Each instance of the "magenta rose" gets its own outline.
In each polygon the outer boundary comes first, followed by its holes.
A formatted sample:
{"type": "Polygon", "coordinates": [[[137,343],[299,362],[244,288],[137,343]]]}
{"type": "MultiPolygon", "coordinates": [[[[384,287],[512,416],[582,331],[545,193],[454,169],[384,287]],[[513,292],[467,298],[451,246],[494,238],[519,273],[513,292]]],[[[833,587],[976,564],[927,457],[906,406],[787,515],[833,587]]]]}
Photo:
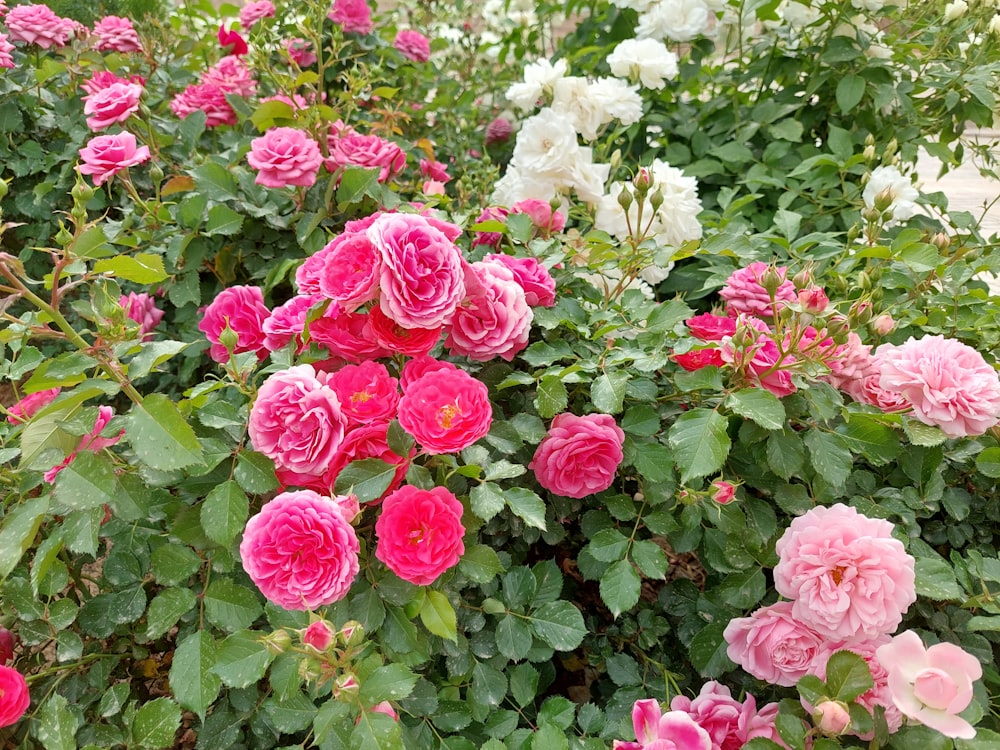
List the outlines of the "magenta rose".
{"type": "Polygon", "coordinates": [[[26,421],[50,403],[60,394],[61,387],[57,387],[32,393],[26,396],[13,405],[9,407],[7,420],[11,425],[26,421]]]}
{"type": "Polygon", "coordinates": [[[226,55],[202,74],[201,81],[203,85],[217,85],[225,94],[233,94],[246,97],[253,96],[257,89],[257,83],[248,65],[238,55],[226,55]]]}
{"type": "Polygon", "coordinates": [[[451,239],[422,216],[396,213],[381,215],[367,230],[368,237],[379,253],[382,261],[380,277],[380,306],[384,314],[405,328],[436,328],[450,321],[459,302],[466,296],[462,254],[451,239]]]}
{"type": "Polygon", "coordinates": [[[0,626],[0,665],[5,665],[14,661],[16,643],[16,639],[13,633],[4,627],[0,626]]]}
{"type": "Polygon", "coordinates": [[[613,482],[618,468],[623,459],[624,432],[610,415],[596,414],[578,416],[564,412],[554,418],[546,436],[538,446],[528,468],[534,472],[537,480],[544,488],[556,494],[573,498],[581,498],[608,489],[613,482]]]}
{"type": "Polygon", "coordinates": [[[48,6],[41,4],[14,5],[4,19],[10,39],[36,45],[44,49],[65,46],[74,28],[74,23],[70,20],[56,15],[48,6]]]}
{"type": "Polygon", "coordinates": [[[375,304],[369,310],[367,318],[367,330],[370,336],[382,347],[391,352],[412,356],[427,354],[436,344],[441,336],[443,328],[404,328],[384,314],[379,305],[375,304]]]}
{"type": "Polygon", "coordinates": [[[534,257],[517,258],[503,254],[489,254],[483,260],[501,263],[513,273],[514,279],[525,291],[525,299],[530,307],[549,307],[555,305],[555,281],[547,269],[534,257]]]}
{"type": "Polygon", "coordinates": [[[462,523],[463,506],[457,498],[444,487],[436,487],[428,491],[409,485],[404,485],[384,499],[375,528],[377,541],[374,555],[400,578],[416,585],[426,586],[432,583],[445,571],[457,564],[465,550],[463,540],[465,529],[462,523]]]}
{"type": "Polygon", "coordinates": [[[278,188],[293,186],[308,187],[314,185],[322,159],[318,143],[298,129],[289,127],[276,127],[269,130],[262,136],[251,141],[251,149],[247,156],[247,162],[258,172],[254,183],[267,187],[278,188]]]}
{"type": "Polygon", "coordinates": [[[353,131],[334,135],[331,128],[331,135],[328,139],[328,156],[325,160],[325,165],[328,171],[333,172],[343,167],[355,166],[379,170],[378,182],[386,182],[401,172],[406,164],[406,153],[396,144],[375,135],[362,135],[353,131]]]}
{"type": "Polygon", "coordinates": [[[346,360],[357,363],[365,360],[390,356],[391,352],[382,348],[371,336],[367,323],[368,316],[362,313],[348,313],[340,311],[336,305],[331,304],[325,315],[309,324],[309,332],[315,342],[329,350],[331,354],[341,357],[346,360]]]}
{"type": "Polygon", "coordinates": [[[415,383],[428,374],[445,370],[453,372],[459,369],[454,364],[426,355],[415,356],[406,362],[400,373],[400,386],[404,393],[415,383]]]}
{"type": "Polygon", "coordinates": [[[684,321],[693,335],[703,341],[721,341],[724,337],[733,335],[736,330],[736,321],[730,317],[716,315],[709,313],[704,313],[684,321]]]}
{"type": "MultiPolygon", "coordinates": [[[[291,61],[300,68],[306,68],[314,64],[318,61],[317,55],[313,52],[311,43],[305,39],[296,37],[284,40],[283,45],[291,61]]],[[[303,105],[296,108],[305,109],[303,105]]]]}
{"type": "Polygon", "coordinates": [[[229,360],[229,353],[220,340],[221,335],[227,326],[237,335],[237,341],[232,353],[256,352],[259,359],[263,359],[268,352],[264,342],[263,323],[271,315],[263,300],[263,295],[260,287],[239,285],[225,289],[204,309],[202,318],[198,326],[211,343],[210,355],[215,362],[224,363],[229,360]]]}
{"type": "Polygon", "coordinates": [[[143,51],[142,43],[130,19],[116,16],[110,15],[99,20],[94,27],[94,33],[98,38],[97,49],[101,51],[113,51],[122,53],[139,52],[143,51]]]}
{"type": "Polygon", "coordinates": [[[282,493],[261,507],[261,512],[248,520],[240,546],[240,555],[244,569],[267,599],[288,610],[313,610],[345,598],[358,571],[360,544],[353,528],[344,518],[333,500],[310,490],[282,493]]]}
{"type": "Polygon", "coordinates": [[[30,697],[27,684],[23,676],[14,668],[4,665],[0,665],[0,727],[10,726],[18,722],[27,710],[30,704],[30,697]]]}
{"type": "Polygon", "coordinates": [[[414,30],[400,30],[396,36],[394,42],[394,47],[406,58],[415,62],[427,62],[430,57],[430,44],[427,38],[419,32],[414,30]]]}
{"type": "Polygon", "coordinates": [[[342,27],[343,31],[349,33],[369,34],[375,29],[371,17],[371,10],[365,0],[334,0],[328,15],[329,19],[342,27]]]}
{"type": "Polygon", "coordinates": [[[276,9],[271,0],[255,0],[245,4],[240,10],[239,17],[241,28],[245,30],[249,29],[261,19],[275,16],[276,9]]]}
{"type": "Polygon", "coordinates": [[[895,630],[909,606],[916,600],[914,560],[905,550],[901,542],[892,537],[893,524],[885,520],[868,518],[842,503],[828,507],[816,507],[794,520],[775,545],[779,561],[773,571],[775,588],[783,596],[793,601],[792,614],[795,619],[827,637],[844,641],[875,637],[895,630]]]}
{"type": "Polygon", "coordinates": [[[507,142],[513,134],[514,130],[513,125],[509,119],[502,117],[496,117],[486,127],[484,142],[487,147],[501,145],[507,142]]]}
{"type": "Polygon", "coordinates": [[[824,642],[824,638],[794,616],[792,602],[783,601],[757,609],[750,617],[736,618],[730,621],[724,632],[729,658],[753,676],[772,684],[783,686],[794,686],[800,678],[814,671],[817,656],[824,642]]]}
{"type": "Polygon", "coordinates": [[[127,295],[122,295],[119,300],[119,304],[123,309],[127,317],[139,325],[140,334],[144,340],[149,340],[152,336],[152,332],[164,317],[164,311],[158,308],[155,299],[145,292],[141,293],[132,292],[127,295]]]}
{"type": "Polygon", "coordinates": [[[93,138],[78,152],[83,163],[77,168],[81,174],[93,176],[95,186],[99,186],[119,172],[130,167],[146,162],[151,158],[148,146],[138,146],[134,134],[123,132],[115,135],[100,135],[93,138]]]}
{"type": "Polygon", "coordinates": [[[492,410],[486,386],[463,370],[442,369],[427,374],[407,386],[398,406],[398,420],[403,429],[413,436],[423,451],[430,454],[456,453],[473,444],[488,434],[492,421],[492,410]]]}
{"type": "Polygon", "coordinates": [[[320,297],[309,295],[299,295],[292,298],[282,305],[274,309],[263,323],[262,328],[264,335],[264,346],[268,351],[273,352],[282,348],[292,341],[296,341],[296,351],[300,352],[307,348],[303,341],[303,333],[307,316],[312,306],[320,302],[320,297]]]}
{"type": "Polygon", "coordinates": [[[332,374],[328,379],[328,383],[338,395],[343,413],[352,424],[391,420],[395,416],[397,404],[400,397],[397,378],[392,378],[384,365],[373,361],[366,361],[356,365],[347,365],[332,374]]]}
{"type": "Polygon", "coordinates": [[[687,371],[695,371],[707,366],[713,366],[720,367],[725,364],[721,350],[717,348],[711,347],[712,348],[697,349],[681,354],[675,354],[670,357],[687,371]]]}
{"type": "Polygon", "coordinates": [[[324,260],[318,274],[319,287],[323,296],[334,301],[345,311],[352,312],[362,305],[375,299],[378,294],[378,285],[381,269],[381,258],[365,232],[345,232],[335,237],[322,251],[324,260]]]}
{"type": "Polygon", "coordinates": [[[884,350],[880,347],[878,354],[881,370],[879,385],[883,390],[898,393],[912,405],[914,415],[925,424],[936,426],[951,438],[981,435],[1000,421],[1000,377],[975,349],[956,340],[938,336],[925,336],[919,340],[911,337],[901,345],[884,350]]]}
{"type": "Polygon", "coordinates": [[[458,306],[447,328],[446,347],[454,353],[479,361],[488,361],[496,356],[509,361],[527,345],[533,313],[526,300],[524,290],[506,265],[490,261],[482,261],[468,265],[465,280],[466,296],[458,306]]]}
{"type": "Polygon", "coordinates": [[[200,110],[206,113],[206,127],[212,128],[222,125],[235,125],[238,120],[236,113],[227,100],[224,92],[218,85],[202,83],[188,85],[184,91],[176,95],[170,103],[170,108],[176,116],[182,119],[194,112],[200,110]]]}
{"type": "Polygon", "coordinates": [[[761,262],[755,262],[744,268],[737,270],[728,278],[719,294],[727,303],[727,312],[733,317],[741,313],[770,318],[774,312],[774,304],[779,305],[783,302],[795,302],[797,297],[794,285],[786,279],[787,269],[783,267],[773,267],[761,262]],[[762,284],[760,279],[767,273],[773,273],[778,281],[773,304],[769,294],[762,284]]]}
{"type": "Polygon", "coordinates": [[[54,483],[59,473],[70,465],[81,451],[98,452],[117,444],[125,432],[123,428],[116,435],[112,432],[111,436],[105,437],[101,435],[114,417],[114,410],[109,406],[100,406],[93,426],[90,431],[81,437],[77,445],[62,462],[49,468],[43,475],[43,479],[50,484],[54,483]]]}
{"type": "Polygon", "coordinates": [[[342,412],[340,402],[334,390],[322,382],[311,365],[298,365],[272,375],[261,385],[249,416],[248,430],[252,445],[256,450],[273,459],[278,466],[303,474],[322,474],[330,467],[343,441],[348,422],[342,412]]]}
{"type": "Polygon", "coordinates": [[[220,45],[229,55],[245,55],[249,50],[248,46],[244,38],[237,32],[233,30],[227,30],[224,25],[220,25],[217,35],[220,45]]]}

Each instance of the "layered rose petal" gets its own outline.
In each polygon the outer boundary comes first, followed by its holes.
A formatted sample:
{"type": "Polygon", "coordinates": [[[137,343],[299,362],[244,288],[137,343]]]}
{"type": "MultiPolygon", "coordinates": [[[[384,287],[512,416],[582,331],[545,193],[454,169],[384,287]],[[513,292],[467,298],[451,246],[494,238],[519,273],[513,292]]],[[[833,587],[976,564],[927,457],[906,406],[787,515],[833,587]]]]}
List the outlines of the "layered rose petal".
{"type": "Polygon", "coordinates": [[[406,387],[398,407],[398,419],[401,426],[414,437],[423,451],[433,454],[456,453],[473,444],[486,435],[492,423],[492,410],[486,385],[460,369],[440,369],[426,374],[406,387]]]}
{"type": "Polygon", "coordinates": [[[581,498],[604,490],[611,486],[623,457],[624,433],[612,416],[604,414],[578,416],[564,412],[554,418],[546,436],[540,443],[528,468],[532,470],[540,484],[547,490],[566,497],[581,498]]]}
{"type": "Polygon", "coordinates": [[[406,484],[385,498],[375,529],[377,542],[374,555],[399,577],[414,584],[423,586],[431,584],[445,571],[457,564],[465,550],[463,540],[465,529],[461,521],[463,510],[461,502],[445,488],[437,487],[427,491],[406,484]]]}

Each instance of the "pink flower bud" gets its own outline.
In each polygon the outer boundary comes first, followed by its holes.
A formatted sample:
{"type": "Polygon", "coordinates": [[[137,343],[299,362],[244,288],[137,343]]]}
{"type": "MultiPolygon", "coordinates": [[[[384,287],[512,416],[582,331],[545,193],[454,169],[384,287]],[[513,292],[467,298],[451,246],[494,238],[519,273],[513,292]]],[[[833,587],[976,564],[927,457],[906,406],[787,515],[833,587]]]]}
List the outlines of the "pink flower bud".
{"type": "Polygon", "coordinates": [[[513,126],[511,122],[505,118],[501,117],[497,117],[487,125],[485,136],[485,142],[486,146],[491,146],[506,143],[510,138],[513,133],[513,126]]]}
{"type": "Polygon", "coordinates": [[[822,734],[829,736],[838,736],[843,734],[849,729],[851,721],[848,709],[844,703],[839,701],[825,700],[818,704],[813,715],[813,720],[822,734]]]}
{"type": "Polygon", "coordinates": [[[798,292],[798,300],[804,311],[815,315],[824,312],[829,303],[829,299],[822,288],[813,286],[803,289],[798,292]]]}
{"type": "Polygon", "coordinates": [[[302,640],[305,644],[311,646],[319,651],[325,651],[333,643],[334,632],[329,623],[324,620],[319,620],[310,624],[303,633],[302,640]]]}
{"type": "Polygon", "coordinates": [[[15,639],[14,635],[6,628],[0,626],[0,665],[5,665],[13,661],[14,657],[15,639]]]}
{"type": "Polygon", "coordinates": [[[356,693],[360,690],[360,686],[354,674],[346,673],[337,677],[332,690],[334,698],[340,699],[346,693],[356,693]]]}
{"type": "Polygon", "coordinates": [[[711,484],[711,496],[714,501],[723,505],[730,503],[735,498],[735,486],[730,483],[720,479],[716,479],[711,484]]]}
{"type": "Polygon", "coordinates": [[[883,313],[875,318],[871,324],[873,331],[880,335],[886,335],[895,329],[896,324],[893,318],[888,313],[883,313]]]}

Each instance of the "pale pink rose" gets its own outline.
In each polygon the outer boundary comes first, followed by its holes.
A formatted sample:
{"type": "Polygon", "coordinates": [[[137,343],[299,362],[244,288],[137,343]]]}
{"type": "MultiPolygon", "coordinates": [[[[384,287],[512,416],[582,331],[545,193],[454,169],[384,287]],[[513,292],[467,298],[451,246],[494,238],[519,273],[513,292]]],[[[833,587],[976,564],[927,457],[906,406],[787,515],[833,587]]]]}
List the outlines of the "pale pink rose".
{"type": "Polygon", "coordinates": [[[685,323],[695,337],[703,341],[722,341],[726,336],[731,336],[736,332],[737,324],[735,319],[727,316],[721,316],[708,313],[704,313],[686,320],[685,323]]]}
{"type": "Polygon", "coordinates": [[[345,520],[333,501],[310,490],[282,493],[264,505],[260,512],[248,521],[240,546],[240,555],[244,569],[267,599],[288,610],[314,610],[345,598],[359,570],[359,541],[352,526],[345,520]]]}
{"type": "Polygon", "coordinates": [[[15,68],[15,63],[11,53],[15,50],[15,46],[10,43],[6,34],[0,33],[0,68],[15,68]]]}
{"type": "Polygon", "coordinates": [[[851,722],[848,707],[841,701],[825,700],[817,705],[813,714],[813,720],[818,730],[826,736],[834,737],[844,734],[850,728],[851,722]]]}
{"type": "Polygon", "coordinates": [[[323,383],[311,365],[298,365],[271,375],[260,387],[249,415],[248,432],[254,449],[273,459],[278,466],[301,474],[321,475],[330,467],[343,441],[348,425],[336,393],[330,386],[323,383]]]}
{"type": "Polygon", "coordinates": [[[460,369],[441,369],[427,372],[417,380],[408,384],[398,405],[398,420],[403,429],[413,436],[423,451],[430,454],[457,453],[486,436],[492,423],[492,410],[486,385],[460,369]]]}
{"type": "Polygon", "coordinates": [[[60,386],[29,394],[17,402],[8,409],[7,421],[11,424],[17,424],[27,421],[56,398],[61,390],[60,386]]]}
{"type": "Polygon", "coordinates": [[[567,497],[580,498],[608,489],[612,484],[623,457],[624,433],[612,416],[604,414],[575,415],[569,412],[555,416],[546,436],[538,446],[528,467],[542,486],[553,493],[567,497]]]}
{"type": "Polygon", "coordinates": [[[546,238],[553,233],[560,232],[564,228],[566,219],[565,215],[553,209],[549,202],[538,199],[525,199],[514,204],[510,210],[512,214],[521,213],[526,214],[530,217],[535,228],[546,238]]]}
{"type": "Polygon", "coordinates": [[[259,171],[254,182],[267,187],[280,188],[295,186],[308,187],[315,184],[317,174],[323,160],[317,142],[298,129],[289,127],[276,127],[269,130],[262,136],[251,141],[251,149],[247,156],[247,160],[251,167],[259,171]]]}
{"type": "Polygon", "coordinates": [[[415,62],[427,62],[430,57],[430,44],[427,38],[419,32],[414,30],[402,30],[397,33],[394,42],[394,47],[406,58],[415,62]]]}
{"type": "MultiPolygon", "coordinates": [[[[636,747],[642,750],[712,750],[712,741],[707,731],[703,728],[686,712],[673,710],[663,713],[657,701],[650,699],[641,699],[634,704],[632,714],[633,726],[637,739],[636,747]]],[[[620,743],[616,747],[631,747],[632,743],[620,743]]]]}
{"type": "MultiPolygon", "coordinates": [[[[500,232],[490,232],[478,231],[473,242],[473,247],[480,245],[487,245],[495,249],[499,248],[504,235],[500,232]]],[[[504,207],[487,207],[480,214],[476,220],[476,224],[488,221],[495,221],[504,222],[509,213],[508,209],[504,207]]]]}
{"type": "Polygon", "coordinates": [[[139,324],[140,334],[145,341],[151,339],[153,331],[164,317],[164,311],[157,307],[155,298],[144,292],[140,293],[131,292],[127,295],[122,295],[119,300],[119,304],[123,309],[127,317],[139,324]]]}
{"type": "Polygon", "coordinates": [[[445,487],[436,487],[428,491],[409,485],[404,485],[385,498],[375,527],[376,539],[375,556],[400,578],[416,585],[424,586],[429,585],[448,569],[456,565],[465,550],[463,540],[465,529],[461,522],[463,511],[462,503],[445,487]]]}
{"type": "Polygon", "coordinates": [[[372,169],[379,169],[378,182],[386,182],[400,173],[406,165],[406,153],[396,144],[375,135],[363,135],[353,132],[335,135],[331,128],[331,134],[328,138],[328,157],[324,160],[327,171],[334,172],[343,167],[357,166],[372,169]]]}
{"type": "Polygon", "coordinates": [[[206,127],[216,127],[222,125],[235,125],[238,120],[236,113],[226,99],[224,91],[218,86],[214,84],[191,84],[184,91],[176,95],[170,103],[170,108],[176,116],[182,119],[194,112],[200,110],[206,113],[206,127]]]}
{"type": "Polygon", "coordinates": [[[782,302],[794,302],[797,298],[795,288],[791,281],[786,279],[787,269],[783,267],[773,267],[761,262],[754,262],[730,275],[719,294],[727,303],[727,312],[734,317],[740,313],[769,318],[774,314],[774,304],[780,306],[782,302]],[[778,282],[775,294],[775,301],[773,305],[770,297],[761,282],[761,278],[769,272],[775,275],[778,282]]]}
{"type": "Polygon", "coordinates": [[[101,130],[113,124],[126,121],[139,109],[140,98],[143,93],[143,87],[134,83],[115,83],[94,93],[82,98],[85,103],[84,112],[88,116],[86,121],[89,128],[95,131],[101,130]]]}
{"type": "Polygon", "coordinates": [[[98,39],[97,49],[101,51],[113,51],[122,53],[143,52],[142,43],[130,19],[111,15],[104,17],[96,23],[93,30],[98,39]]]}
{"type": "Polygon", "coordinates": [[[912,405],[914,415],[925,424],[936,426],[951,438],[981,435],[1000,421],[1000,376],[975,349],[956,340],[940,336],[925,336],[920,339],[911,338],[901,345],[880,353],[881,373],[880,388],[899,393],[912,405]]]}
{"type": "Polygon", "coordinates": [[[794,520],[775,545],[779,561],[773,571],[775,588],[783,596],[793,601],[793,616],[822,635],[841,640],[872,638],[895,630],[909,606],[916,600],[914,560],[905,550],[901,542],[892,537],[893,524],[889,521],[869,518],[842,503],[829,507],[816,507],[794,520]]]}
{"type": "Polygon", "coordinates": [[[535,258],[531,257],[517,258],[503,254],[489,254],[483,260],[497,262],[505,266],[513,273],[514,279],[524,290],[527,304],[531,307],[549,307],[555,305],[555,281],[547,269],[535,258]]]}
{"type": "Polygon", "coordinates": [[[369,34],[375,29],[371,17],[371,10],[365,0],[334,0],[328,15],[329,19],[342,27],[343,31],[348,33],[369,34]]]}
{"type": "Polygon", "coordinates": [[[246,3],[240,10],[239,15],[240,25],[243,30],[248,30],[258,21],[264,18],[274,17],[276,12],[275,5],[269,0],[257,0],[246,3]]]}
{"type": "MultiPolygon", "coordinates": [[[[296,37],[284,40],[283,45],[290,59],[300,68],[306,68],[316,63],[319,59],[312,50],[312,44],[304,39],[296,37]]],[[[299,107],[301,110],[305,107],[299,107]]]]}
{"type": "Polygon", "coordinates": [[[379,305],[375,304],[369,310],[366,323],[366,332],[382,347],[391,352],[411,356],[426,354],[435,346],[441,336],[443,328],[404,328],[384,314],[379,305]]]}
{"type": "Polygon", "coordinates": [[[428,180],[423,183],[420,191],[426,196],[440,196],[446,194],[446,187],[444,183],[433,180],[428,180]]]}
{"type": "Polygon", "coordinates": [[[888,688],[894,703],[905,716],[953,738],[971,739],[977,734],[975,729],[968,721],[956,715],[970,705],[973,695],[973,682],[982,677],[982,666],[978,659],[954,644],[943,642],[925,648],[919,636],[910,630],[895,636],[891,643],[879,647],[876,653],[879,660],[888,672],[888,688]]]}
{"type": "Polygon", "coordinates": [[[378,295],[378,286],[382,264],[380,256],[365,232],[344,232],[336,237],[322,250],[324,261],[318,275],[320,292],[325,297],[334,301],[344,310],[352,312],[362,305],[375,299],[378,295]]]}
{"type": "Polygon", "coordinates": [[[405,328],[436,328],[450,321],[458,304],[465,296],[463,261],[460,251],[450,239],[424,217],[410,214],[383,214],[367,229],[367,236],[381,256],[380,293],[379,304],[384,314],[405,328]]]}
{"type": "Polygon", "coordinates": [[[100,406],[93,426],[89,432],[82,437],[74,450],[60,463],[47,470],[43,476],[44,480],[50,484],[54,483],[56,476],[64,469],[69,466],[81,451],[98,452],[117,444],[125,433],[124,429],[120,430],[117,435],[110,437],[102,437],[101,434],[115,415],[111,406],[100,406]]]}
{"type": "MultiPolygon", "coordinates": [[[[811,673],[825,681],[827,676],[827,665],[830,657],[838,651],[849,651],[864,658],[873,680],[873,687],[858,697],[855,701],[873,715],[877,706],[884,710],[884,717],[890,733],[898,731],[903,722],[903,715],[893,702],[888,683],[888,672],[876,656],[878,648],[892,640],[888,634],[876,638],[859,641],[839,642],[827,642],[817,655],[814,668],[811,673]]],[[[872,740],[873,733],[859,734],[855,731],[850,733],[860,736],[864,741],[872,740]]],[[[807,703],[802,703],[809,710],[813,709],[807,703]]]]}
{"type": "Polygon", "coordinates": [[[93,176],[95,186],[99,186],[122,170],[148,161],[151,157],[148,146],[137,146],[136,137],[127,131],[112,135],[101,135],[91,138],[85,147],[80,149],[79,154],[83,163],[77,168],[81,174],[93,176]]]}
{"type": "Polygon", "coordinates": [[[792,602],[782,601],[757,609],[750,617],[736,618],[730,621],[724,632],[729,658],[753,676],[772,684],[788,687],[813,670],[816,659],[824,640],[822,636],[794,616],[792,602]]]}
{"type": "Polygon", "coordinates": [[[749,740],[759,736],[771,739],[776,732],[773,719],[777,707],[775,703],[758,713],[754,697],[749,694],[743,704],[734,699],[729,688],[714,681],[704,683],[698,696],[692,700],[682,695],[673,698],[670,704],[671,710],[687,713],[710,737],[712,750],[740,750],[749,740]]]}
{"type": "Polygon", "coordinates": [[[910,402],[899,393],[881,388],[881,373],[875,373],[844,387],[844,389],[855,401],[873,406],[886,413],[891,413],[908,411],[912,408],[910,402]]]}
{"type": "Polygon", "coordinates": [[[47,6],[42,4],[15,5],[4,18],[10,39],[36,45],[44,49],[65,46],[75,27],[75,23],[57,15],[47,6]]]}
{"type": "Polygon", "coordinates": [[[445,362],[425,354],[416,356],[406,362],[400,374],[400,386],[404,393],[415,383],[423,377],[431,373],[445,370],[454,372],[460,368],[449,362],[445,362]]]}
{"type": "Polygon", "coordinates": [[[24,677],[16,669],[0,664],[0,727],[10,726],[18,722],[27,710],[30,704],[29,690],[24,677]]]}
{"type": "Polygon", "coordinates": [[[351,426],[364,423],[386,421],[394,417],[400,396],[397,379],[390,376],[386,367],[380,363],[368,360],[357,365],[347,365],[334,373],[328,379],[328,383],[338,395],[343,413],[351,426]]]}
{"type": "Polygon", "coordinates": [[[225,94],[233,94],[245,97],[252,97],[257,92],[257,83],[250,69],[240,56],[234,55],[226,55],[201,75],[201,85],[214,85],[221,89],[225,94]]]}
{"type": "Polygon", "coordinates": [[[205,308],[198,327],[211,343],[210,357],[217,362],[224,363],[228,361],[230,355],[225,346],[220,340],[220,336],[227,327],[237,335],[237,341],[232,353],[256,352],[259,359],[263,359],[267,354],[263,324],[271,313],[264,303],[261,288],[254,286],[238,286],[226,288],[205,308]]]}
{"type": "Polygon", "coordinates": [[[335,304],[331,304],[325,315],[309,324],[309,334],[315,342],[329,350],[331,354],[356,363],[369,359],[376,359],[390,356],[392,353],[380,346],[370,333],[370,328],[367,324],[368,316],[362,313],[350,313],[341,311],[335,304]]]}
{"type": "Polygon", "coordinates": [[[302,635],[302,639],[303,643],[316,649],[321,652],[325,651],[333,643],[334,637],[334,632],[332,627],[326,620],[317,620],[309,625],[304,631],[302,635]]]}
{"type": "Polygon", "coordinates": [[[269,315],[262,325],[262,331],[264,335],[264,346],[268,351],[273,352],[282,348],[292,341],[296,341],[296,351],[300,352],[308,348],[303,341],[303,334],[306,319],[311,308],[320,302],[321,298],[314,295],[297,295],[271,311],[269,315]]]}
{"type": "Polygon", "coordinates": [[[527,345],[533,313],[527,303],[524,290],[516,280],[512,271],[504,264],[491,261],[480,261],[467,266],[465,278],[466,294],[446,327],[447,336],[445,345],[451,352],[478,361],[488,361],[496,356],[510,362],[527,345]]]}
{"type": "Polygon", "coordinates": [[[828,361],[831,371],[824,379],[835,387],[849,393],[855,401],[862,401],[852,393],[852,387],[871,375],[878,374],[880,370],[871,352],[871,346],[863,343],[860,338],[854,331],[849,331],[846,343],[837,348],[828,361]]]}

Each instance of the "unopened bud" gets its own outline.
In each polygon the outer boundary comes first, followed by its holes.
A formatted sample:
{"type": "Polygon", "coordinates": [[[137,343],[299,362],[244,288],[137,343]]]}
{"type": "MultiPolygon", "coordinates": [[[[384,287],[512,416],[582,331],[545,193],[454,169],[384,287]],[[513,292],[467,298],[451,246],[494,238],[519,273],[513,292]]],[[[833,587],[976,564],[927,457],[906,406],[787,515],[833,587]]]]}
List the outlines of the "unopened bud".
{"type": "Polygon", "coordinates": [[[87,203],[95,194],[95,190],[90,186],[81,180],[75,183],[74,187],[71,190],[71,195],[76,203],[83,205],[87,203]]]}
{"type": "Polygon", "coordinates": [[[880,335],[886,335],[894,330],[896,325],[894,319],[888,313],[883,313],[872,320],[871,327],[874,332],[880,335]]]}
{"type": "Polygon", "coordinates": [[[861,230],[858,225],[853,225],[848,231],[846,240],[848,245],[850,245],[854,243],[860,235],[861,230]]]}
{"type": "Polygon", "coordinates": [[[873,145],[869,146],[866,146],[863,151],[863,157],[867,163],[874,162],[876,155],[875,149],[873,145]]]}
{"type": "Polygon", "coordinates": [[[333,691],[333,697],[340,699],[346,694],[355,694],[360,691],[360,686],[354,674],[350,673],[345,673],[338,676],[334,682],[333,691]]]}
{"type": "Polygon", "coordinates": [[[638,196],[645,196],[651,187],[652,187],[653,181],[651,174],[646,167],[641,167],[633,180],[633,185],[638,196]]]}
{"type": "Polygon", "coordinates": [[[792,280],[793,284],[796,289],[805,289],[812,285],[812,275],[810,269],[804,269],[793,276],[792,280]]]}
{"type": "Polygon", "coordinates": [[[230,326],[227,317],[225,326],[219,334],[219,343],[223,345],[230,354],[235,351],[239,343],[239,335],[230,326]]]}
{"type": "Polygon", "coordinates": [[[615,174],[621,166],[622,162],[622,153],[620,149],[616,149],[612,154],[609,161],[611,174],[615,174]]]}
{"type": "Polygon", "coordinates": [[[14,657],[15,641],[14,635],[6,628],[0,626],[0,665],[5,665],[13,661],[14,657]]]}
{"type": "Polygon", "coordinates": [[[735,486],[728,482],[720,479],[712,481],[710,488],[711,497],[716,503],[724,505],[729,503],[735,498],[735,486]]]}
{"type": "Polygon", "coordinates": [[[661,189],[658,186],[650,198],[650,204],[654,212],[658,211],[659,208],[663,205],[664,199],[661,189]]]}
{"type": "Polygon", "coordinates": [[[866,299],[860,300],[854,303],[848,313],[848,321],[852,328],[858,326],[867,324],[872,318],[872,303],[866,299]]]}
{"type": "Polygon", "coordinates": [[[894,201],[894,194],[890,188],[885,188],[874,196],[874,208],[881,213],[889,209],[892,205],[894,201]]]}
{"type": "Polygon", "coordinates": [[[872,133],[867,133],[866,137],[864,142],[866,147],[874,146],[875,142],[874,137],[872,133]]]}
{"type": "Polygon", "coordinates": [[[60,228],[55,237],[55,241],[61,246],[65,247],[71,243],[73,239],[73,235],[67,229],[61,220],[59,223],[60,228]]]}
{"type": "Polygon", "coordinates": [[[759,282],[772,300],[774,299],[777,290],[781,283],[782,279],[780,275],[773,266],[768,266],[758,278],[759,282]]]}
{"type": "Polygon", "coordinates": [[[291,637],[287,631],[281,629],[263,637],[263,643],[269,652],[276,655],[284,653],[291,644],[291,637]]]}
{"type": "Polygon", "coordinates": [[[886,147],[885,154],[890,157],[895,155],[898,150],[898,141],[894,136],[889,142],[886,147]]]}
{"type": "Polygon", "coordinates": [[[303,631],[302,638],[303,643],[314,648],[319,651],[325,651],[333,643],[334,637],[334,632],[330,624],[324,620],[319,620],[312,623],[303,631]]]}
{"type": "Polygon", "coordinates": [[[951,245],[951,241],[948,235],[942,232],[938,232],[932,237],[930,241],[942,254],[947,253],[951,245]]]}
{"type": "Polygon", "coordinates": [[[157,163],[153,162],[149,170],[150,177],[153,183],[158,184],[163,179],[164,175],[163,170],[157,163]]]}
{"type": "Polygon", "coordinates": [[[873,223],[878,222],[881,218],[881,211],[873,206],[869,208],[865,208],[862,212],[862,217],[866,222],[873,223]]]}
{"type": "Polygon", "coordinates": [[[841,701],[825,700],[817,705],[812,717],[816,726],[822,734],[833,737],[842,735],[850,728],[851,722],[849,711],[847,705],[841,701]]]}
{"type": "Polygon", "coordinates": [[[802,290],[798,292],[798,300],[804,311],[813,315],[817,315],[825,311],[829,303],[829,299],[822,288],[813,286],[802,290]]]}
{"type": "Polygon", "coordinates": [[[633,201],[633,196],[627,187],[623,187],[617,198],[618,203],[626,213],[627,213],[633,201]]]}
{"type": "Polygon", "coordinates": [[[860,271],[857,277],[857,285],[865,292],[869,292],[872,287],[871,276],[865,271],[860,271]]]}
{"type": "Polygon", "coordinates": [[[847,335],[850,330],[850,323],[843,315],[837,315],[830,318],[826,328],[828,336],[838,343],[842,343],[846,341],[847,335]]]}
{"type": "Polygon", "coordinates": [[[337,635],[340,643],[345,647],[349,647],[359,645],[364,639],[364,629],[360,622],[354,621],[348,621],[340,630],[337,635]]]}

